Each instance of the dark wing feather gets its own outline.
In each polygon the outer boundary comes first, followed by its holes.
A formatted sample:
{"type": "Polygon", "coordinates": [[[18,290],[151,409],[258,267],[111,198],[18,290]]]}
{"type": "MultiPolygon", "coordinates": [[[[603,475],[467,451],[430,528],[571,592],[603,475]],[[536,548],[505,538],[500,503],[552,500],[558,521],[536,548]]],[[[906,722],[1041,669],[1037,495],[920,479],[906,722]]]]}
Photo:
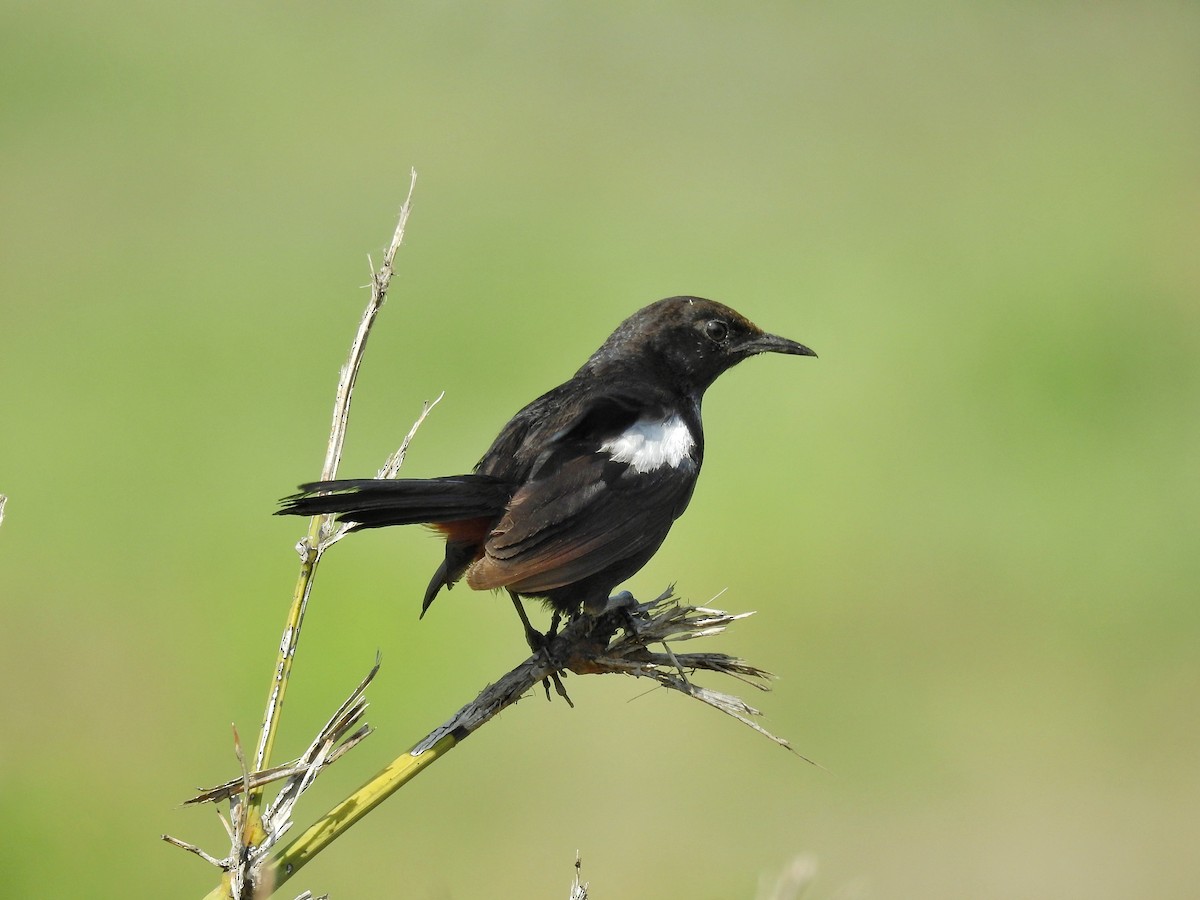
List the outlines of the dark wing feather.
{"type": "Polygon", "coordinates": [[[652,554],[665,538],[674,519],[681,514],[692,494],[697,467],[692,464],[640,474],[608,460],[606,454],[590,453],[561,465],[551,476],[533,481],[518,490],[505,514],[484,544],[485,555],[468,571],[468,583],[475,589],[506,587],[519,593],[536,595],[587,578],[635,556],[652,554]]]}
{"type": "Polygon", "coordinates": [[[646,380],[632,377],[582,391],[570,383],[547,393],[519,413],[481,461],[479,472],[510,477],[519,470],[521,484],[483,546],[484,554],[468,571],[467,582],[474,589],[507,587],[519,593],[538,594],[579,581],[640,555],[646,558],[655,551],[690,498],[699,466],[699,455],[679,468],[637,474],[599,450],[600,445],[642,418],[662,417],[671,401],[666,395],[656,396],[646,380]]]}
{"type": "Polygon", "coordinates": [[[593,448],[605,437],[619,433],[653,406],[634,387],[618,382],[607,385],[603,391],[593,384],[585,388],[573,379],[544,394],[519,411],[506,425],[476,466],[477,473],[515,483],[522,483],[538,477],[552,456],[561,463],[564,451],[577,454],[586,452],[588,440],[593,448]]]}

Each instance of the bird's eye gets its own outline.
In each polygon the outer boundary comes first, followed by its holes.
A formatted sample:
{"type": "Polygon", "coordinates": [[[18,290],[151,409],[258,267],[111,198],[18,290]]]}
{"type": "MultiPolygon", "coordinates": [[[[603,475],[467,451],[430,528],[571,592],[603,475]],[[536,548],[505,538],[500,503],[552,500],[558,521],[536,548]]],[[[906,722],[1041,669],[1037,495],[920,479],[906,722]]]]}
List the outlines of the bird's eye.
{"type": "Polygon", "coordinates": [[[715,319],[705,323],[704,330],[707,337],[715,342],[720,343],[724,342],[727,338],[729,334],[729,326],[723,321],[715,319]]]}

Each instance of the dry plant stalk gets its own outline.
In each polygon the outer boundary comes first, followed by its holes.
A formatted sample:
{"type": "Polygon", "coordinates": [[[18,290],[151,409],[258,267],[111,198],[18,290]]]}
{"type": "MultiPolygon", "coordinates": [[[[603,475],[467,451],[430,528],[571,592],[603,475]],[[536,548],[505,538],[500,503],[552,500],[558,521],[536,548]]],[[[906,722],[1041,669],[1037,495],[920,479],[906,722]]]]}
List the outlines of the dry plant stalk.
{"type": "MultiPolygon", "coordinates": [[[[280,645],[254,759],[254,771],[267,767],[277,731],[279,712],[282,706],[316,569],[323,553],[340,535],[332,537],[340,529],[331,516],[316,516],[311,520],[308,533],[297,545],[301,567],[280,645]]],[[[394,258],[402,242],[409,215],[416,176],[415,169],[411,174],[408,194],[400,210],[397,226],[379,269],[372,268],[371,296],[351,346],[348,360],[341,370],[336,394],[331,431],[320,480],[335,479],[341,458],[354,388],[372,326],[386,298],[393,272],[394,258]]],[[[261,806],[261,792],[254,792],[249,799],[249,806],[252,813],[261,806]]],[[[428,412],[428,405],[418,422],[422,421],[428,412]]]]}
{"type": "Polygon", "coordinates": [[[554,672],[567,671],[580,675],[621,674],[651,679],[664,688],[681,692],[729,715],[788,750],[791,745],[753,721],[761,712],[733,695],[696,685],[686,676],[700,672],[713,672],[733,677],[760,690],[769,690],[770,673],[724,653],[674,653],[666,643],[717,635],[733,623],[750,616],[679,603],[670,589],[648,603],[637,603],[626,592],[614,598],[609,610],[599,617],[581,616],[571,621],[542,651],[533,655],[486,688],[477,697],[316,822],[292,842],[275,853],[263,871],[263,883],[277,889],[318,853],[402,786],[501,712],[528,694],[554,672]],[[654,652],[649,645],[663,643],[663,652],[654,652]]]}
{"type": "Polygon", "coordinates": [[[575,870],[574,879],[570,891],[569,900],[587,900],[588,894],[589,883],[585,882],[581,882],[581,860],[578,850],[575,861],[575,870]]]}
{"type": "MultiPolygon", "coordinates": [[[[322,770],[366,737],[370,730],[365,724],[352,732],[367,708],[362,695],[378,668],[379,662],[316,738],[303,757],[283,767],[267,768],[317,568],[324,551],[344,534],[344,528],[333,521],[333,516],[312,517],[307,533],[296,546],[301,565],[276,660],[251,770],[246,767],[240,741],[235,730],[235,749],[243,776],[199,799],[230,800],[229,820],[222,819],[231,840],[230,854],[220,861],[191,844],[163,834],[163,839],[199,856],[224,871],[222,883],[214,894],[239,900],[247,887],[258,883],[257,871],[272,846],[291,828],[291,813],[298,798],[322,770]],[[262,793],[266,784],[286,778],[286,784],[269,808],[262,811],[262,793]]],[[[391,240],[378,270],[371,262],[370,298],[339,376],[330,435],[321,474],[323,481],[335,478],[342,453],[353,392],[373,324],[386,299],[394,269],[394,259],[402,243],[417,179],[415,170],[410,173],[410,185],[391,240]]],[[[427,404],[399,450],[388,460],[380,477],[395,477],[413,435],[436,401],[427,404]]]]}

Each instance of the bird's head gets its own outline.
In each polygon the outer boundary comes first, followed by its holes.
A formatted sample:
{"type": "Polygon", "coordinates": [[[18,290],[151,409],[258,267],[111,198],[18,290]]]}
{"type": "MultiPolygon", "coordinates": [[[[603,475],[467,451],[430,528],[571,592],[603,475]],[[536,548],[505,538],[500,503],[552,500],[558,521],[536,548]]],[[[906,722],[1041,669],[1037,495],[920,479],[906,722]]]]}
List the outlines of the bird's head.
{"type": "Polygon", "coordinates": [[[589,361],[588,366],[597,371],[627,364],[646,367],[668,378],[683,390],[703,392],[722,373],[743,360],[767,352],[816,357],[816,353],[802,344],[764,331],[733,309],[714,301],[688,295],[664,299],[643,308],[622,322],[589,361]]]}

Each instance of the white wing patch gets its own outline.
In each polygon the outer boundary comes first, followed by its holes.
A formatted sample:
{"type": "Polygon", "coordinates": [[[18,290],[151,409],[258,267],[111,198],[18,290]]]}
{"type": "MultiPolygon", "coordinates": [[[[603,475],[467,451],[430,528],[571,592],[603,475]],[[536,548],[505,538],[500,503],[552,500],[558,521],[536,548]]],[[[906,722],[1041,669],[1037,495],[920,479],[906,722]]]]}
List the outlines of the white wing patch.
{"type": "Polygon", "coordinates": [[[637,472],[645,474],[666,465],[677,469],[685,460],[692,463],[691,452],[695,445],[695,440],[685,422],[676,414],[665,420],[639,420],[619,435],[603,443],[599,450],[609,453],[612,460],[629,464],[637,472]]]}

